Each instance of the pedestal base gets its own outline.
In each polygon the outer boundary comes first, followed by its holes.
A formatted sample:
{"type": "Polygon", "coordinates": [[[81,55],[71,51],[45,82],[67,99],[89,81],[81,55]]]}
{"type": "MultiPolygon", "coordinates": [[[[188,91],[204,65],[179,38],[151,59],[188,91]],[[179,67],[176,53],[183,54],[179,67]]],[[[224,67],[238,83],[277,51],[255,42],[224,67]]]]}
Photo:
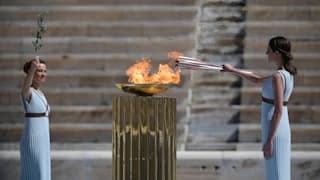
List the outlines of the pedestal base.
{"type": "Polygon", "coordinates": [[[127,96],[125,97],[113,97],[113,135],[112,139],[113,149],[113,162],[112,164],[113,180],[175,180],[176,178],[176,98],[160,97],[141,97],[127,96]]]}

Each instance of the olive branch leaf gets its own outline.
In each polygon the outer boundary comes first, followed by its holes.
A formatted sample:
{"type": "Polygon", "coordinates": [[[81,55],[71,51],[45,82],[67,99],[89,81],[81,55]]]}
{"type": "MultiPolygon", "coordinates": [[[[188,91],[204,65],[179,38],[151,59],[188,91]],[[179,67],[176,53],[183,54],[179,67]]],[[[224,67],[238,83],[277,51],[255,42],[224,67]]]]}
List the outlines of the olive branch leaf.
{"type": "Polygon", "coordinates": [[[44,22],[45,17],[48,15],[48,12],[43,12],[38,15],[37,24],[37,29],[35,35],[35,39],[32,43],[34,47],[36,53],[42,46],[42,34],[46,32],[47,30],[46,26],[44,22]]]}

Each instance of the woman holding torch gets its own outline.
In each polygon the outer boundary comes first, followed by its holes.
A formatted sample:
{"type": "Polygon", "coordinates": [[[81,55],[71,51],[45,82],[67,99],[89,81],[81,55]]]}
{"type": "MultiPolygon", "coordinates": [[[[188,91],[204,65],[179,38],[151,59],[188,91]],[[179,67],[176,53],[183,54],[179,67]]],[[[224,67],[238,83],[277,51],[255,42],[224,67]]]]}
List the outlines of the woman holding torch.
{"type": "Polygon", "coordinates": [[[46,79],[47,71],[45,62],[38,57],[40,56],[36,56],[35,59],[29,61],[25,63],[23,69],[26,74],[22,88],[21,95],[21,99],[23,107],[25,114],[24,124],[24,128],[22,136],[20,143],[20,164],[21,162],[20,180],[51,180],[50,155],[50,146],[49,123],[48,115],[50,110],[49,106],[43,92],[40,87],[42,83],[44,83],[46,79]]]}
{"type": "Polygon", "coordinates": [[[254,83],[263,83],[262,94],[261,117],[262,137],[263,153],[265,160],[265,175],[267,180],[290,180],[290,161],[291,137],[288,113],[287,103],[292,92],[294,81],[293,76],[297,74],[297,70],[291,63],[293,58],[291,54],[291,46],[290,41],[283,37],[278,36],[270,39],[266,53],[268,57],[269,62],[275,63],[276,67],[276,71],[270,76],[261,76],[251,72],[235,68],[228,64],[223,64],[223,72],[230,72],[240,77],[248,80],[254,83]]]}

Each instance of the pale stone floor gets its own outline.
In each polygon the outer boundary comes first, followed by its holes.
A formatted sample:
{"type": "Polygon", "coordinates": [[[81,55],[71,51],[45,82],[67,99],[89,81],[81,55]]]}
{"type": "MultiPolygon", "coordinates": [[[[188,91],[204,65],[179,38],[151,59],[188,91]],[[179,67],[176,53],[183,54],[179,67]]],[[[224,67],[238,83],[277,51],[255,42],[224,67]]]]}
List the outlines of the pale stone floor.
{"type": "MultiPolygon", "coordinates": [[[[177,151],[177,180],[191,180],[195,179],[200,180],[263,180],[263,158],[261,152],[257,151],[177,151]]],[[[51,152],[52,166],[52,180],[68,180],[72,179],[81,180],[98,180],[102,179],[107,180],[112,180],[112,152],[95,150],[85,151],[72,151],[56,150],[51,152]]],[[[315,180],[320,178],[320,151],[292,151],[292,180],[315,180]]],[[[19,153],[16,149],[12,151],[0,151],[0,174],[1,180],[10,180],[19,179],[19,153]]]]}

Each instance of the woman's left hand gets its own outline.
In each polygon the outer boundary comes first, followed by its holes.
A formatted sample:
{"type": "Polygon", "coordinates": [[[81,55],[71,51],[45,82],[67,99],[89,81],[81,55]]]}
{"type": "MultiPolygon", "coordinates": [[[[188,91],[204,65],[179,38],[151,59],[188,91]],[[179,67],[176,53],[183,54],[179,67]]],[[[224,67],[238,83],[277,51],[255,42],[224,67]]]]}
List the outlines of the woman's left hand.
{"type": "Polygon", "coordinates": [[[272,157],[273,144],[271,140],[270,142],[266,142],[263,147],[263,152],[264,158],[268,160],[269,159],[272,157]]]}

